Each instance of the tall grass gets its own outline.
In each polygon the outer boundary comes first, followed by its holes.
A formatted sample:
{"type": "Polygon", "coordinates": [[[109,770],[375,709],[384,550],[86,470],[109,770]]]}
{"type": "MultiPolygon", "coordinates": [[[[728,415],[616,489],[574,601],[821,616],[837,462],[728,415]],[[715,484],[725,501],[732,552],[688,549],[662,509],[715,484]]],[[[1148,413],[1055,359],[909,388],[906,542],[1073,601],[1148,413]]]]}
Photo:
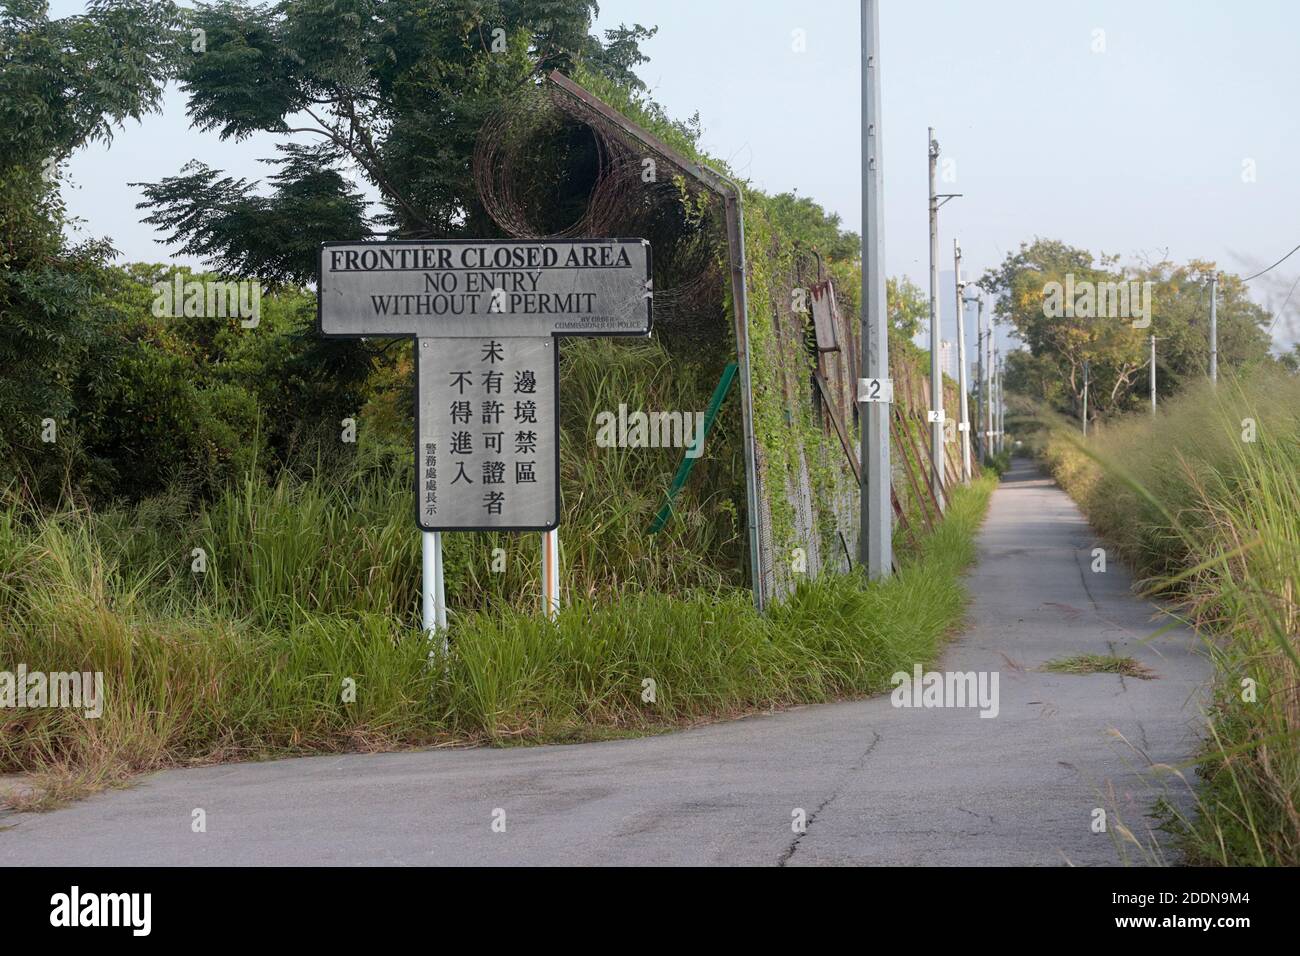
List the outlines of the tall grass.
{"type": "Polygon", "coordinates": [[[644,591],[572,597],[555,623],[507,603],[462,613],[452,626],[450,654],[430,665],[428,642],[407,617],[380,606],[380,595],[407,595],[397,575],[380,567],[386,560],[418,565],[417,556],[377,516],[369,538],[350,530],[353,514],[317,502],[328,491],[313,486],[238,489],[196,522],[216,556],[238,539],[248,553],[204,583],[143,558],[176,530],[142,529],[148,545],[133,551],[128,524],[73,510],[51,516],[27,514],[12,496],[0,511],[0,668],[104,672],[104,716],[89,720],[74,710],[6,710],[0,717],[0,770],[37,772],[48,799],[57,799],[155,768],[275,755],[457,743],[568,739],[652,731],[700,720],[879,691],[894,671],[932,660],[963,611],[960,570],[973,559],[973,539],[992,485],[988,478],[954,495],[947,517],[899,575],[868,586],[857,574],[813,580],[765,617],[754,611],[747,592],[736,588],[693,589],[673,595],[644,591]],[[282,612],[258,608],[287,598],[294,603],[282,612]],[[654,701],[643,700],[647,677],[655,682],[654,701]],[[271,545],[306,536],[308,544],[271,545]]]}
{"type": "Polygon", "coordinates": [[[1152,592],[1175,598],[1181,614],[1207,634],[1218,676],[1209,744],[1200,765],[1199,815],[1172,819],[1193,862],[1233,865],[1300,864],[1300,580],[1300,377],[1262,370],[1248,378],[1193,388],[1163,406],[1157,416],[1139,415],[1096,430],[1085,447],[1058,434],[1048,447],[1048,459],[1059,481],[1082,504],[1094,526],[1134,564],[1152,592]]]}
{"type": "Polygon", "coordinates": [[[11,489],[0,498],[0,670],[101,671],[105,679],[105,711],[98,720],[61,710],[0,711],[0,769],[41,773],[43,790],[54,800],[155,768],[273,755],[457,743],[552,740],[653,731],[695,721],[881,690],[893,672],[931,659],[963,610],[959,572],[973,557],[973,535],[990,490],[987,480],[955,496],[946,519],[905,556],[902,572],[886,583],[866,586],[858,575],[812,580],[764,617],[754,612],[744,578],[743,477],[734,391],[661,533],[648,532],[681,459],[681,450],[601,448],[595,444],[596,416],[625,402],[631,410],[703,411],[724,364],[703,352],[684,362],[656,342],[565,342],[561,360],[562,531],[563,610],[555,623],[540,618],[538,536],[460,533],[445,536],[451,653],[429,666],[430,645],[419,629],[419,537],[412,528],[409,435],[378,435],[363,417],[358,446],[326,449],[269,481],[255,472],[201,503],[180,487],[136,505],[89,509],[74,499],[59,512],[40,511],[11,489]],[[207,570],[191,570],[199,549],[207,570]]]}
{"type": "MultiPolygon", "coordinates": [[[[204,608],[270,628],[317,614],[388,614],[414,624],[419,605],[419,536],[413,531],[409,433],[378,435],[362,421],[359,444],[296,464],[268,482],[256,467],[209,502],[197,502],[181,486],[134,506],[107,506],[88,511],[76,495],[61,513],[39,513],[11,489],[0,503],[10,526],[40,526],[44,535],[78,537],[79,544],[62,549],[84,563],[97,553],[114,578],[160,615],[204,608]],[[203,550],[206,572],[191,572],[194,549],[203,550]]],[[[722,366],[703,355],[690,362],[671,356],[657,340],[617,342],[596,339],[565,343],[562,355],[562,554],[569,597],[658,591],[668,593],[742,585],[745,577],[737,503],[744,500],[744,467],[730,422],[739,408],[724,409],[665,528],[655,535],[647,533],[682,457],[681,449],[600,448],[594,442],[597,415],[626,403],[631,410],[703,410],[722,366]]],[[[447,594],[451,607],[470,610],[506,605],[530,610],[538,605],[540,565],[536,535],[468,534],[446,535],[447,594]]]]}

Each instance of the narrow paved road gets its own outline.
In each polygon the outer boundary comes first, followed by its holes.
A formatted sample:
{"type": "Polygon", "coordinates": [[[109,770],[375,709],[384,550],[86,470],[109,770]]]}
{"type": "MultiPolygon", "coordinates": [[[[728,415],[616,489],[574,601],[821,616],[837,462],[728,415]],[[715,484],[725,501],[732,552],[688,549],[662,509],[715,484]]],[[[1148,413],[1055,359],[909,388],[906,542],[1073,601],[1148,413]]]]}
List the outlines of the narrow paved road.
{"type": "Polygon", "coordinates": [[[166,772],[49,814],[9,814],[0,824],[0,865],[145,864],[1101,864],[1117,862],[1115,813],[1146,838],[1145,811],[1157,793],[1141,771],[1151,762],[1178,762],[1194,752],[1207,664],[1186,632],[1141,642],[1153,630],[1150,608],[1129,595],[1130,578],[1113,562],[1104,575],[1090,571],[1093,535],[1068,497],[1021,463],[996,491],[969,582],[975,595],[967,635],[950,645],[941,665],[946,670],[1000,672],[1000,714],[985,720],[973,709],[897,709],[887,696],[742,720],[660,737],[571,746],[324,757],[166,772]],[[1043,673],[1043,662],[1082,653],[1131,655],[1151,667],[1159,679],[1043,673]],[[1092,833],[1093,810],[1110,812],[1111,833],[1092,833]],[[206,811],[206,833],[191,832],[193,809],[206,811]],[[808,816],[805,833],[791,830],[796,807],[808,816]],[[505,811],[505,833],[491,827],[497,808],[505,811]]]}

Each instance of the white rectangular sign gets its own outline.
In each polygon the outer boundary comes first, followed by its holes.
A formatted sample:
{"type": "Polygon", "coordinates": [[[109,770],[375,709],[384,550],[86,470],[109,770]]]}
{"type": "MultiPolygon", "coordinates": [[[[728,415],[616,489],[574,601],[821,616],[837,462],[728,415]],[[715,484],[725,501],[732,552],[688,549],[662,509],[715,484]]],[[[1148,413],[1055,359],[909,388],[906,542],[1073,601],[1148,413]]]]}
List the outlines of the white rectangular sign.
{"type": "Polygon", "coordinates": [[[423,241],[376,243],[326,243],[320,251],[319,328],[325,336],[371,336],[460,337],[572,335],[646,335],[651,329],[651,266],[649,242],[639,239],[593,239],[566,241],[423,241]]]}
{"type": "Polygon", "coordinates": [[[858,395],[857,402],[862,403],[893,403],[893,383],[891,379],[860,378],[858,382],[858,395]]]}

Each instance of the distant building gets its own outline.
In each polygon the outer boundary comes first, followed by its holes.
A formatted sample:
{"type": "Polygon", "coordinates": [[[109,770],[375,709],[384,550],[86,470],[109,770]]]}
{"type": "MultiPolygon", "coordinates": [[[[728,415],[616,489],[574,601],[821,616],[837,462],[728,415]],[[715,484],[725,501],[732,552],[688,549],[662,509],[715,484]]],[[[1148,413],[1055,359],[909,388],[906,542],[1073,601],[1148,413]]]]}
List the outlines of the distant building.
{"type": "Polygon", "coordinates": [[[947,340],[941,340],[940,345],[940,366],[942,373],[955,380],[957,377],[957,361],[955,344],[947,340]]]}

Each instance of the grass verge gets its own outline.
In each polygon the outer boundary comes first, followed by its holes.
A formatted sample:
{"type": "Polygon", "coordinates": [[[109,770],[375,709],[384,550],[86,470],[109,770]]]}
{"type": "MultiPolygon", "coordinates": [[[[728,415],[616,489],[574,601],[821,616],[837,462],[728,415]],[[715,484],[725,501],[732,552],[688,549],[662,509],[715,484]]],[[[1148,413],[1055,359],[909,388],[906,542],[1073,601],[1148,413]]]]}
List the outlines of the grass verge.
{"type": "Polygon", "coordinates": [[[1247,378],[1194,387],[1162,406],[1159,415],[1137,415],[1094,431],[1087,444],[1060,430],[1047,446],[1048,461],[1059,482],[1083,507],[1094,527],[1139,570],[1147,593],[1174,599],[1176,612],[1204,634],[1217,671],[1208,741],[1196,768],[1201,781],[1194,815],[1169,810],[1168,819],[1190,863],[1229,865],[1300,865],[1300,556],[1300,377],[1263,370],[1247,378]]]}
{"type": "MultiPolygon", "coordinates": [[[[105,689],[102,716],[92,719],[70,709],[0,710],[0,772],[30,773],[40,795],[23,803],[36,810],[159,768],[325,752],[390,750],[409,747],[603,739],[886,690],[891,673],[931,663],[963,614],[966,599],[959,575],[974,558],[974,538],[995,479],[987,477],[953,493],[947,516],[898,573],[887,581],[865,584],[858,575],[827,576],[800,586],[790,599],[763,616],[754,611],[747,590],[693,590],[674,596],[645,592],[573,600],[554,624],[510,605],[472,611],[455,620],[450,654],[430,667],[428,642],[407,620],[362,603],[343,609],[335,597],[287,614],[240,614],[217,592],[175,604],[146,600],[139,575],[121,575],[118,562],[99,544],[89,515],[67,514],[30,523],[0,509],[0,614],[9,637],[0,651],[0,670],[103,672],[105,689]]],[[[273,550],[254,549],[248,561],[273,561],[273,550]]]]}

